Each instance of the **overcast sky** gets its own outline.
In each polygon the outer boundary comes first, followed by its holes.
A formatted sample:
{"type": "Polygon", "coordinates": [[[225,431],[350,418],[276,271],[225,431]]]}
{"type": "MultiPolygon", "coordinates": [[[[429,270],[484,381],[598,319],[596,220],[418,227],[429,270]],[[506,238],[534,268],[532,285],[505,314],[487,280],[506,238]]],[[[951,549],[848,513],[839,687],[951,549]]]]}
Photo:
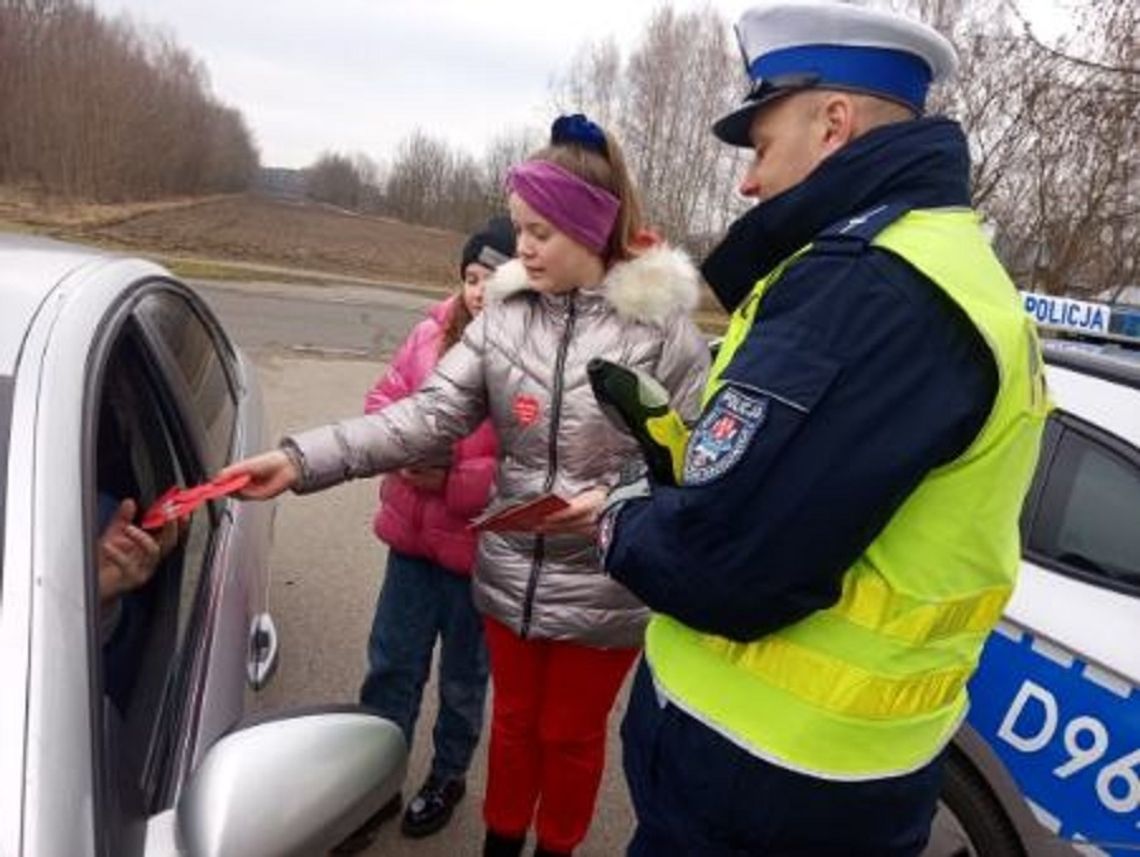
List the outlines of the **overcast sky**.
{"type": "MultiPolygon", "coordinates": [[[[401,140],[417,127],[479,157],[490,140],[506,129],[529,126],[546,129],[552,117],[551,80],[565,72],[574,53],[583,43],[613,36],[626,52],[636,43],[659,0],[320,0],[94,0],[94,7],[110,16],[126,12],[137,25],[166,31],[207,65],[214,95],[244,114],[267,166],[304,167],[323,151],[362,152],[377,160],[388,160],[401,140]]],[[[732,22],[749,4],[748,0],[671,0],[674,10],[685,11],[711,6],[732,22]]]]}
{"type": "MultiPolygon", "coordinates": [[[[324,150],[360,151],[378,160],[388,158],[401,140],[417,126],[479,157],[495,135],[511,127],[546,127],[551,119],[550,81],[566,69],[576,49],[585,42],[613,35],[625,49],[634,44],[659,0],[466,0],[181,0],[95,0],[94,7],[111,16],[126,12],[136,24],[163,29],[206,64],[215,96],[244,113],[267,166],[306,167],[324,150]]],[[[710,5],[734,20],[748,0],[721,0],[710,5]]],[[[703,8],[704,0],[672,0],[674,10],[703,8]]]]}

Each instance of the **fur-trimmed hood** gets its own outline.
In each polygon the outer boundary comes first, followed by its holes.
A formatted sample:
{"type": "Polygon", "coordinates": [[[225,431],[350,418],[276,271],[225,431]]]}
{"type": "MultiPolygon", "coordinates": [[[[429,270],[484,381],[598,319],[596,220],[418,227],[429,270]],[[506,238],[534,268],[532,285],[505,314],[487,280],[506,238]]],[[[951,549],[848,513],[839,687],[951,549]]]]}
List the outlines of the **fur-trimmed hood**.
{"type": "MultiPolygon", "coordinates": [[[[680,249],[659,245],[648,250],[633,259],[615,264],[607,273],[598,290],[621,317],[637,321],[660,324],[678,313],[690,314],[698,303],[700,275],[687,254],[680,249]]],[[[521,292],[531,290],[522,261],[514,259],[497,268],[486,283],[487,300],[501,301],[521,292]]]]}

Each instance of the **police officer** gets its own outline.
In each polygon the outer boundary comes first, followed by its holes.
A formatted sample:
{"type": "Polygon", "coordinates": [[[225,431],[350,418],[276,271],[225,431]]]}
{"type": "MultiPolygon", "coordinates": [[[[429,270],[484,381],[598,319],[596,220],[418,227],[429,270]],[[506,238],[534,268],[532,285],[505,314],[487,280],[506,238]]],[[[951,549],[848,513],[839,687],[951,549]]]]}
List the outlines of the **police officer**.
{"type": "Polygon", "coordinates": [[[721,141],[753,150],[740,190],[758,201],[706,260],[702,273],[732,316],[685,453],[682,483],[616,491],[601,518],[600,541],[606,569],[654,610],[623,731],[625,768],[638,820],[630,854],[916,855],[925,847],[939,791],[943,753],[967,711],[967,681],[1012,589],[1019,556],[1018,515],[1036,460],[1047,402],[1035,333],[970,207],[968,145],[956,122],[922,116],[928,85],[952,72],[957,59],[948,41],[919,22],[851,5],[774,3],[746,11],[736,28],[753,86],[744,103],[713,126],[721,141]]]}

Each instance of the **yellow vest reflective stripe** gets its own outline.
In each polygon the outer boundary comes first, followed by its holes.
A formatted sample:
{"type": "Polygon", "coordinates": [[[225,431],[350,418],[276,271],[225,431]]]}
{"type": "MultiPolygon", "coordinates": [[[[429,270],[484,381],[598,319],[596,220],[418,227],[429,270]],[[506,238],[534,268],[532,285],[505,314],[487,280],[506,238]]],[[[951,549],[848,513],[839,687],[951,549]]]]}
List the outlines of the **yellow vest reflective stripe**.
{"type": "MultiPolygon", "coordinates": [[[[752,643],[738,643],[689,628],[669,617],[655,614],[647,632],[646,653],[660,690],[676,704],[749,751],[785,767],[832,779],[867,779],[903,773],[927,764],[952,737],[967,709],[966,684],[1010,594],[1019,559],[1018,517],[1036,460],[1048,404],[1036,331],[971,212],[966,210],[910,211],[878,234],[873,243],[902,257],[954,300],[984,337],[999,370],[998,394],[988,419],[971,446],[952,462],[928,474],[844,577],[838,603],[752,643]]],[[[804,248],[763,278],[732,319],[706,389],[706,402],[721,388],[721,374],[747,335],[766,290],[809,248],[804,248]]]]}

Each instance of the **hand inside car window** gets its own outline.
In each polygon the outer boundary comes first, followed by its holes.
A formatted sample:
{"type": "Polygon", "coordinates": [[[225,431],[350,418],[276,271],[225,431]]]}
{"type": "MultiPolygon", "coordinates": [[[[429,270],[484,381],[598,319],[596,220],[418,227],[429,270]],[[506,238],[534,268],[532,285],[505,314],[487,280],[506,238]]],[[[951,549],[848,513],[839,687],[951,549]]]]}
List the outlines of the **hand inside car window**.
{"type": "Polygon", "coordinates": [[[102,528],[98,543],[98,583],[100,603],[105,612],[118,597],[143,585],[150,579],[161,560],[178,543],[179,529],[177,522],[168,522],[154,537],[133,524],[138,504],[132,499],[125,499],[118,503],[109,495],[101,494],[99,499],[102,528]]]}

